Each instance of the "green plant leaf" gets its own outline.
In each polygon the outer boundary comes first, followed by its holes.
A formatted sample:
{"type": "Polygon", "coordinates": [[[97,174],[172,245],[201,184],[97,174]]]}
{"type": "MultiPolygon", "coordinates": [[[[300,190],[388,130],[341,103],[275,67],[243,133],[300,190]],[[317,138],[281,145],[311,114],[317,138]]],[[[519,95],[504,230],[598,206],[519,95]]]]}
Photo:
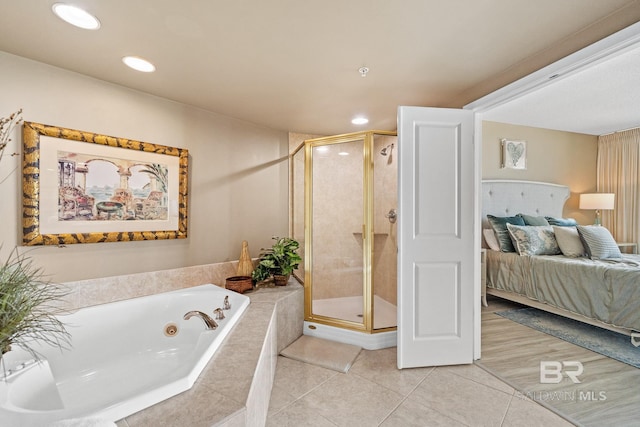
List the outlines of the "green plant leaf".
{"type": "Polygon", "coordinates": [[[62,348],[70,345],[70,337],[63,324],[56,315],[62,312],[58,305],[59,301],[66,293],[63,288],[44,279],[40,270],[33,265],[30,259],[19,254],[15,248],[4,263],[0,267],[0,350],[5,351],[13,344],[17,345],[28,351],[34,358],[39,359],[37,352],[33,349],[32,342],[39,341],[54,346],[62,348]]]}
{"type": "Polygon", "coordinates": [[[273,237],[274,243],[271,248],[263,248],[260,253],[259,262],[253,276],[254,280],[258,277],[263,277],[263,281],[271,275],[286,275],[290,274],[297,268],[302,259],[297,252],[300,243],[295,240],[287,237],[282,238],[278,237],[273,237]]]}

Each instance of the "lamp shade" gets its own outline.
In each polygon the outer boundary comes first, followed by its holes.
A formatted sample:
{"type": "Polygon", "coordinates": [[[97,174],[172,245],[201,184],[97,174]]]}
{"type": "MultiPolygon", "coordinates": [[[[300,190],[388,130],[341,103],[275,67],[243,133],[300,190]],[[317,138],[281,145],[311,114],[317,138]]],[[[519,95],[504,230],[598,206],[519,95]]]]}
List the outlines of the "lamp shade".
{"type": "Polygon", "coordinates": [[[598,210],[609,210],[614,209],[615,195],[614,193],[585,193],[580,195],[579,206],[580,209],[598,210]]]}

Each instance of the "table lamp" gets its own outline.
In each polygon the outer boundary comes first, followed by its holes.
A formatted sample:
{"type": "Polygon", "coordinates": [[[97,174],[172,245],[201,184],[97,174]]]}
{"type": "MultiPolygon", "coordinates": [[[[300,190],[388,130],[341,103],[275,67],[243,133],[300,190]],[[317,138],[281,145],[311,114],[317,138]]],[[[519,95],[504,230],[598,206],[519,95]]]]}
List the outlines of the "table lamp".
{"type": "Polygon", "coordinates": [[[585,193],[580,195],[579,204],[579,209],[591,210],[595,210],[595,220],[594,225],[601,225],[600,210],[604,209],[609,210],[614,209],[615,195],[614,193],[585,193]]]}

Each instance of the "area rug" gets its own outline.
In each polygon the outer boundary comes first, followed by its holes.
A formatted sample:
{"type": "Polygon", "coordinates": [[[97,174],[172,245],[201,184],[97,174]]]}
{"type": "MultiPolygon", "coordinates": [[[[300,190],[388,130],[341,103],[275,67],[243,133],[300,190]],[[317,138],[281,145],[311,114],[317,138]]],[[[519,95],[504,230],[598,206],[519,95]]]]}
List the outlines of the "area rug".
{"type": "Polygon", "coordinates": [[[513,321],[598,353],[612,358],[640,369],[640,347],[635,347],[631,342],[631,338],[628,336],[547,312],[530,307],[499,312],[495,313],[501,316],[513,321]]]}
{"type": "Polygon", "coordinates": [[[361,347],[349,344],[342,343],[304,335],[279,353],[283,356],[295,360],[319,366],[340,372],[347,373],[361,350],[361,347]]]}

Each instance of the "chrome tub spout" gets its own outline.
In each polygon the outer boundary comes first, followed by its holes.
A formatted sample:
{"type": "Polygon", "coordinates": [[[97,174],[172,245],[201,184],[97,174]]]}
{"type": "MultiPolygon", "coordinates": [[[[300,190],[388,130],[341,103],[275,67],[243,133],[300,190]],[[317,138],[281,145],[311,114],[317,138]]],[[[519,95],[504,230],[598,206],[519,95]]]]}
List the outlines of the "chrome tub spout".
{"type": "Polygon", "coordinates": [[[215,330],[218,326],[218,325],[210,316],[205,313],[200,311],[194,310],[195,311],[190,311],[185,314],[184,316],[184,320],[188,320],[192,317],[197,317],[201,318],[204,322],[208,330],[215,330]]]}

